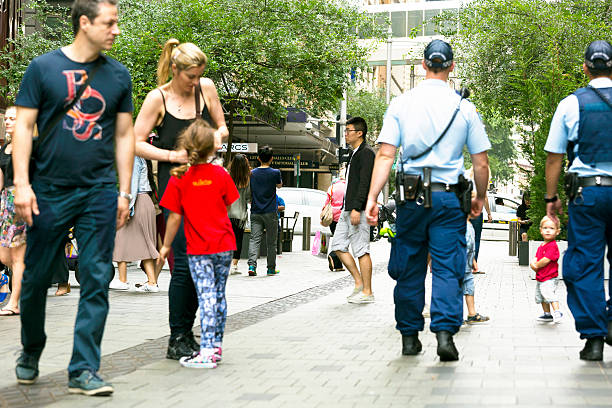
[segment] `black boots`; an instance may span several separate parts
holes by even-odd
[[[582,351],[580,351],[580,359],[588,361],[602,361],[603,357],[603,353],[604,337],[596,337],[594,338],[588,338]]]
[[[402,355],[417,355],[422,349],[422,345],[418,338],[418,335],[407,335],[409,336],[402,335]]]
[[[612,321],[609,321],[608,324],[608,334],[604,339],[607,344],[611,346],[612,346]]]
[[[459,358],[459,354],[454,344],[451,332],[445,331],[436,332],[436,336],[438,344],[437,349],[437,353],[441,361],[457,361]]]

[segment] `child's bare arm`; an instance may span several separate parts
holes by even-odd
[[[544,257],[534,263],[537,269],[543,268],[544,267],[548,265],[551,261],[549,258]]]
[[[182,219],[182,215],[172,212],[171,211],[166,223],[166,230],[163,242],[163,245],[160,251],[160,255],[157,261],[158,265],[163,265],[170,251],[171,245],[178,231]]]

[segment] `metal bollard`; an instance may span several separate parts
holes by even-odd
[[[509,224],[509,255],[512,256],[517,256],[518,238],[518,222],[516,221],[510,221]]]
[[[302,250],[306,251],[311,249],[310,248],[310,242],[311,222],[311,218],[309,217],[303,217],[303,233],[302,231],[303,241]]]

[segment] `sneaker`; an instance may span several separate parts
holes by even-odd
[[[561,311],[557,310],[558,311],[553,312],[552,318],[553,322],[557,324],[560,323],[563,317],[563,313]]]
[[[363,286],[358,286],[360,287],[355,287],[349,296],[347,296],[347,300],[358,294],[362,292],[363,288]]]
[[[538,317],[537,320],[543,322],[551,322],[553,321],[553,317],[551,314],[545,313],[544,314]]]
[[[118,279],[114,279],[110,282],[109,287],[109,289],[126,291],[130,289],[130,284],[127,282],[123,282]]]
[[[251,276],[257,276],[256,269],[256,267],[254,266],[249,266],[248,275]]]
[[[83,394],[89,396],[107,396],[113,393],[114,390],[111,384],[105,381],[97,375],[88,370],[84,370],[79,375],[70,378],[68,383],[69,393],[76,394]]]
[[[136,292],[149,293],[157,293],[159,292],[159,288],[157,284],[153,285],[152,285],[147,282],[148,283],[143,284],[134,288]]]
[[[234,265],[232,265],[230,269],[230,275],[240,275],[241,273],[238,269],[238,265],[236,264]]]
[[[276,268],[268,268],[267,271],[267,276],[272,276],[277,275],[281,272],[280,271],[275,269]]]
[[[467,324],[479,324],[484,323],[489,321],[491,319],[487,316],[483,316],[478,313],[476,315],[472,316],[468,316],[465,322]]]
[[[199,346],[195,341],[192,333],[190,337],[188,333],[186,334],[180,334],[175,338],[169,340],[166,357],[167,359],[180,360],[181,357],[187,356],[191,356],[196,350],[199,351]]]
[[[29,356],[22,352],[19,358],[17,359],[15,371],[18,383],[28,385],[34,383],[39,375],[38,365],[38,361],[35,357]]]
[[[222,360],[222,348],[220,347],[216,347],[215,350],[214,355],[217,363],[221,362]]]
[[[200,353],[194,353],[193,355],[180,358],[179,363],[180,361],[181,366],[191,368],[216,368],[217,366],[216,358],[215,354],[205,356]]]
[[[374,303],[375,299],[373,294],[369,295],[366,295],[361,292],[349,298],[348,301],[349,303],[358,304]]]

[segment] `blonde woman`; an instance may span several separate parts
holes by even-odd
[[[165,43],[159,62],[157,73],[158,86],[146,96],[135,123],[136,155],[149,159],[158,161],[159,194],[162,196],[170,179],[170,170],[178,164],[188,163],[187,151],[177,148],[177,136],[199,116],[214,127],[214,151],[220,147],[222,139],[228,135],[223,112],[216,88],[211,80],[202,76],[207,64],[207,56],[193,43],[181,43],[177,40],[171,39]],[[177,360],[201,349],[193,336],[192,329],[198,304],[196,290],[190,274],[186,250],[186,241],[182,223],[172,245],[174,263],[169,290],[169,321],[171,334],[166,357]],[[160,138],[154,146],[146,141],[153,130]],[[200,112],[196,112],[196,96],[199,102]],[[169,212],[164,208],[164,215],[167,220]]]
[[[16,117],[16,108],[12,106],[6,109],[5,117],[6,131],[5,144],[0,151],[0,187],[1,191],[0,226],[0,259],[2,263],[10,267],[12,272],[12,283],[11,296],[6,307],[0,310],[0,316],[19,316],[19,303],[21,288],[21,283],[25,266],[24,262],[26,246],[26,224],[15,217],[14,196],[14,187],[12,177],[12,169],[7,168],[12,164],[9,160],[12,150],[12,138]]]

